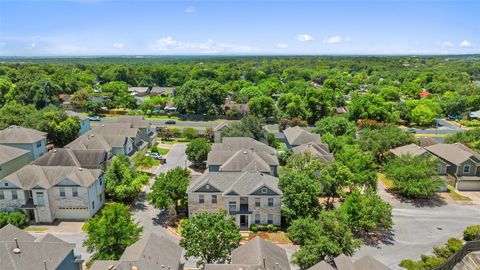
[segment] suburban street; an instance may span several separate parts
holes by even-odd
[[[355,254],[354,258],[357,259],[367,254],[374,257],[393,269],[404,269],[398,266],[399,262],[404,259],[413,259],[418,260],[423,253],[431,253],[434,246],[443,245],[451,237],[461,238],[463,230],[469,225],[480,223],[480,209],[479,205],[467,204],[460,204],[450,200],[439,200],[423,205],[416,205],[410,202],[402,202],[386,191],[382,185],[379,185],[379,193],[382,198],[390,203],[394,207],[392,212],[394,224],[391,238],[377,246],[364,246]]]

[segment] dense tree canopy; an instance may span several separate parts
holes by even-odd
[[[147,198],[154,206],[162,209],[172,205],[175,205],[176,213],[179,214],[179,206],[185,207],[187,203],[187,195],[186,191],[188,186],[190,176],[190,172],[185,168],[177,167],[165,173],[162,173],[156,177],[154,184],[152,185],[151,192],[147,194]]]
[[[140,192],[142,187],[148,180],[148,176],[136,171],[133,167],[129,158],[124,155],[116,155],[107,169],[104,176],[105,180],[105,191],[107,196],[113,200],[123,202],[129,202],[136,198]]]

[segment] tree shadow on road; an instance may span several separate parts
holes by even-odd
[[[365,245],[373,247],[379,247],[380,244],[387,245],[393,245],[395,240],[394,238],[395,234],[394,234],[393,230],[389,229],[387,230],[382,230],[374,232],[366,233],[356,233],[356,237],[360,239]]]
[[[133,212],[145,211],[147,209],[146,200],[146,196],[145,192],[141,192],[138,199],[132,203],[132,206]]]
[[[427,198],[409,198],[402,195],[391,190],[387,189],[386,191],[389,193],[396,199],[402,203],[409,204],[414,206],[418,208],[423,208],[427,207],[431,208],[440,207],[447,205],[447,203],[443,197],[442,197],[437,193],[434,194]]]

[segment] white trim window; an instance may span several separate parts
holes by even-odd
[[[266,187],[263,187],[261,190],[262,194],[267,194],[268,190]]]

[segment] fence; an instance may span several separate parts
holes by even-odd
[[[432,269],[433,270],[450,270],[454,267],[460,262],[461,262],[464,257],[471,252],[476,251],[480,251],[480,240],[476,240],[474,241],[470,241],[465,243],[462,248],[458,251],[452,256],[443,264]]]

